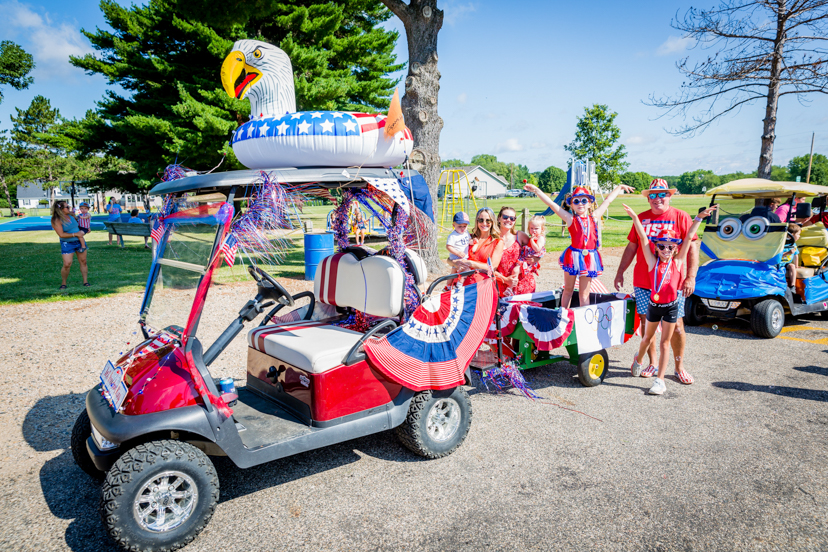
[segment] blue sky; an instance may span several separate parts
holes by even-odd
[[[656,119],[662,112],[642,104],[649,94],[675,93],[683,80],[674,63],[684,55],[699,56],[670,24],[672,16],[689,8],[690,3],[671,0],[626,3],[601,0],[578,2],[441,0],[438,4],[446,13],[438,44],[440,80],[439,111],[445,124],[441,137],[441,157],[468,160],[477,153],[495,154],[500,160],[525,164],[534,172],[552,165],[565,168],[568,156],[562,147],[573,139],[577,117],[592,103],[606,103],[616,112],[631,170],[663,175],[704,168],[720,173],[757,169],[764,104],[752,104],[689,140],[672,136],[664,130],[681,126],[681,119]],[[0,128],[9,128],[14,107],[26,107],[36,93],[48,97],[65,117],[80,117],[102,97],[108,85],[101,76],[89,76],[68,64],[68,56],[93,51],[79,30],[106,26],[96,2],[87,0],[33,2],[0,0],[0,10],[5,20],[0,30],[0,40],[13,39],[36,57],[35,84],[22,92],[5,87],[5,100],[0,106]],[[774,164],[787,164],[789,158],[809,152],[811,131],[817,131],[816,151],[828,153],[828,97],[815,95],[806,107],[789,95],[780,101]],[[402,30],[397,50],[399,60],[408,60],[403,27],[394,18],[388,25]]]

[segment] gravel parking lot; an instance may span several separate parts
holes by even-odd
[[[434,461],[421,460],[402,447],[391,433],[378,434],[243,471],[217,460],[221,484],[221,500],[209,527],[186,550],[672,550],[827,550],[828,539],[828,320],[815,317],[789,321],[785,333],[773,340],[757,339],[739,322],[690,328],[686,358],[697,383],[685,387],[670,375],[664,397],[647,396],[651,380],[630,377],[629,367],[638,339],[609,351],[610,373],[601,387],[585,388],[578,383],[575,368],[565,363],[525,372],[528,382],[544,398],[534,402],[513,394],[499,396],[471,390],[474,415],[470,436],[452,456]],[[133,338],[139,293],[112,298],[0,307],[3,339],[0,343],[0,422],[6,431],[0,446],[0,472],[4,477],[0,498],[10,514],[0,526],[0,550],[113,550],[98,515],[99,486],[74,465],[68,441],[72,426],[106,360],[115,358]],[[203,316],[204,331],[216,336],[254,292],[252,284],[215,287],[207,302],[220,314]],[[245,377],[245,339],[238,338],[211,368],[214,376]],[[555,254],[544,258],[543,290],[560,283]],[[604,283],[609,287],[617,265],[617,251],[607,251]],[[291,292],[306,284],[289,282]]]

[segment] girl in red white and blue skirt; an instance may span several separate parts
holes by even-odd
[[[561,218],[568,229],[571,237],[571,245],[564,251],[559,260],[561,268],[565,271],[561,307],[569,308],[576,281],[579,283],[579,305],[584,306],[590,303],[589,297],[591,281],[603,272],[603,265],[599,250],[600,246],[598,222],[613,200],[621,193],[636,191],[631,186],[618,185],[596,209],[594,205],[595,199],[589,188],[578,186],[566,200],[571,209],[571,213],[566,211],[535,186],[528,183],[523,189],[533,192]]]

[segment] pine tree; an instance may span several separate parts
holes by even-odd
[[[320,3],[309,0],[294,2],[241,2],[151,0],[147,6],[122,7],[113,0],[104,0],[100,5],[113,31],[84,32],[99,53],[71,59],[73,64],[123,87],[130,96],[110,92],[99,104],[97,121],[88,122],[85,141],[87,151],[98,150],[133,162],[134,174],[111,175],[108,186],[131,191],[149,188],[165,165],[176,161],[196,169],[212,168],[226,154],[222,169],[242,169],[227,141],[231,132],[249,118],[249,104],[226,96],[219,78],[220,64],[235,40],[254,37],[278,45],[292,57],[298,109],[385,109],[395,83],[385,75],[402,67],[394,64],[393,48],[398,34],[377,26],[391,15],[376,1],[363,0]]]

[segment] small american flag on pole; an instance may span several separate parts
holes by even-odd
[[[221,247],[221,251],[224,255],[224,258],[227,265],[232,267],[234,264],[238,243],[237,239],[231,234],[227,236],[223,243]]]
[[[165,230],[163,222],[159,219],[155,219],[154,226],[151,232],[151,237],[154,242],[159,243],[161,238],[162,238]]]

